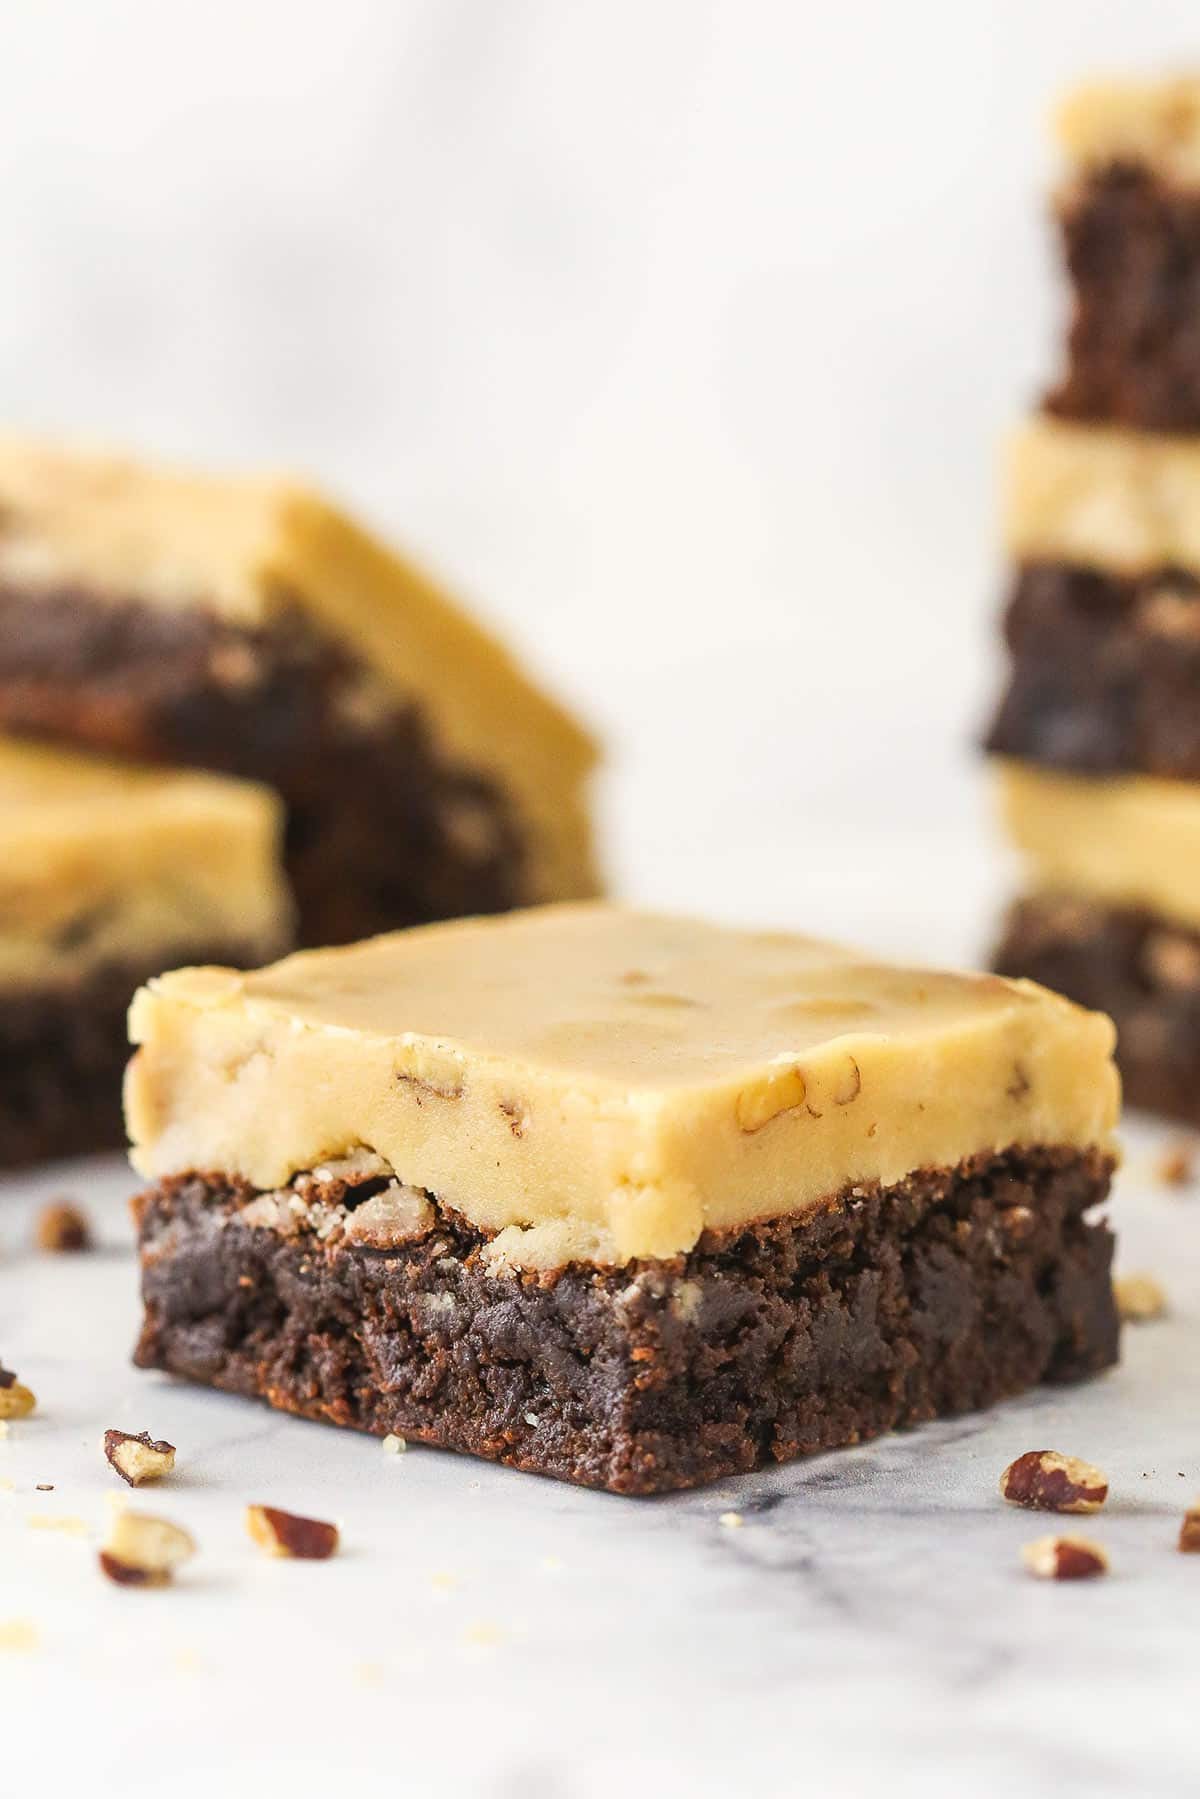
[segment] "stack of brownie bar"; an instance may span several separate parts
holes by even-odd
[[[314,494],[279,481],[188,476],[26,442],[0,441],[0,732],[0,977],[0,1163],[118,1143],[125,1007],[139,980],[183,960],[255,965],[297,942],[335,944],[399,926],[594,893],[586,786],[595,751],[586,733],[524,676],[504,649],[428,579]]]
[[[1091,85],[1068,97],[1058,122],[1069,169],[1056,201],[1074,300],[1065,377],[1013,444],[1008,475],[1007,537],[1017,569],[1006,622],[1012,672],[987,745],[998,759],[1008,827],[1027,864],[1028,891],[1011,912],[996,961],[1001,971],[1031,976],[1115,1017],[1125,1086],[1131,1101],[1200,1124],[1200,84],[1199,80]]]

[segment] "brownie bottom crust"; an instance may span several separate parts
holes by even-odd
[[[1037,895],[1020,900],[1010,911],[992,964],[1000,974],[1032,978],[1089,1008],[1109,1013],[1117,1027],[1117,1058],[1127,1102],[1200,1127],[1200,933],[1170,922],[1143,908],[1110,906],[1072,897]]]
[[[226,942],[166,949],[141,963],[108,963],[84,975],[42,985],[0,990],[0,1168],[124,1147],[126,1141],[121,1106],[122,1075],[129,1056],[126,1015],[136,987],[167,967],[193,961],[211,961],[245,967],[262,959],[262,947]]]
[[[134,1361],[308,1417],[383,1435],[390,1433],[620,1494],[650,1494],[688,1487],[996,1402],[1040,1382],[1090,1376],[1116,1361],[1119,1335],[1110,1285],[1111,1234],[1086,1214],[1106,1196],[1113,1163],[1101,1152],[1047,1146],[980,1158],[953,1169],[925,1170],[892,1187],[853,1187],[815,1214],[704,1237],[689,1255],[611,1269],[575,1263],[552,1273],[497,1273],[485,1263],[486,1238],[457,1215],[434,1208],[431,1226],[414,1240],[381,1249],[352,1243],[354,1212],[388,1182],[299,1177],[296,1190],[268,1197],[286,1226],[258,1224],[265,1198],[241,1182],[216,1175],[169,1178],[137,1200],[145,1317]]]

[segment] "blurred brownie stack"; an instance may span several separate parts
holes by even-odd
[[[21,441],[0,441],[0,732],[0,1031],[0,1163],[120,1142],[117,1096],[127,998],[146,976],[183,960],[255,965],[293,944],[333,944],[416,923],[595,893],[587,787],[596,752],[587,734],[523,674],[506,650],[425,576],[315,494],[282,481],[189,476]]]
[[[1001,972],[1028,975],[1114,1017],[1129,1100],[1200,1125],[1200,79],[1091,85],[1072,94],[1061,109],[1058,133],[1068,166],[1055,202],[1074,296],[1065,376],[1012,445],[1007,477],[1006,530],[1015,573],[1005,621],[1011,673],[987,746],[998,759],[1007,826],[1026,863],[1028,891],[1011,912],[995,963]]]

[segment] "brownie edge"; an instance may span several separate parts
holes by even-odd
[[[574,1263],[552,1272],[497,1274],[484,1262],[485,1236],[458,1215],[432,1206],[422,1235],[384,1250],[351,1243],[349,1221],[382,1181],[338,1181],[323,1205],[298,1198],[283,1207],[284,1227],[260,1224],[263,1196],[233,1177],[193,1174],[166,1179],[136,1200],[145,1318],[134,1361],[311,1418],[413,1439],[620,1494],[674,1491],[995,1402],[1041,1382],[1095,1374],[1117,1360],[1118,1330],[1110,1283],[1112,1235],[1086,1214],[1107,1195],[1113,1159],[1102,1151],[1049,1146],[981,1156],[952,1169],[921,1170],[895,1186],[855,1186],[808,1216],[704,1236],[689,1255],[610,1268]]]

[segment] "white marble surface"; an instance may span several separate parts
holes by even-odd
[[[1200,1487],[1194,1371],[1200,1351],[1200,1193],[1163,1189],[1148,1172],[1157,1131],[1136,1134],[1115,1207],[1125,1265],[1158,1270],[1174,1302],[1170,1321],[1129,1331],[1121,1370],[1081,1389],[1046,1390],[997,1410],[686,1496],[640,1502],[597,1495],[418,1448],[391,1458],[375,1442],[131,1370],[135,1276],[124,1204],[132,1182],[117,1161],[44,1171],[0,1190],[0,1355],[36,1388],[40,1409],[0,1445],[0,1595],[0,1620],[32,1620],[37,1649],[0,1654],[4,1739],[0,1791],[196,1795],[278,1792],[479,1795],[507,1799],[606,1799],[620,1792],[902,1794],[1180,1795],[1200,1780],[1193,1711],[1200,1567],[1173,1549],[1181,1507]],[[1019,1547],[1045,1524],[1001,1504],[998,1471],[1021,1450],[1053,1445],[1106,1467],[1114,1498],[1091,1530],[1112,1552],[1111,1578],[1076,1588],[1036,1584],[1020,1570]],[[187,1525],[201,1552],[170,1592],[112,1589],[94,1566],[114,1479],[100,1459],[98,1436],[108,1425],[165,1435],[180,1447],[178,1477],[135,1501]],[[340,1521],[345,1552],[324,1566],[267,1562],[243,1535],[242,1508],[255,1499]],[[102,1227],[99,1254],[53,1261],[27,1247],[38,1203],[64,1190],[83,1196]],[[30,1517],[83,1519],[84,1537],[31,1529]],[[718,1521],[731,1507],[745,1518],[739,1530]]]

